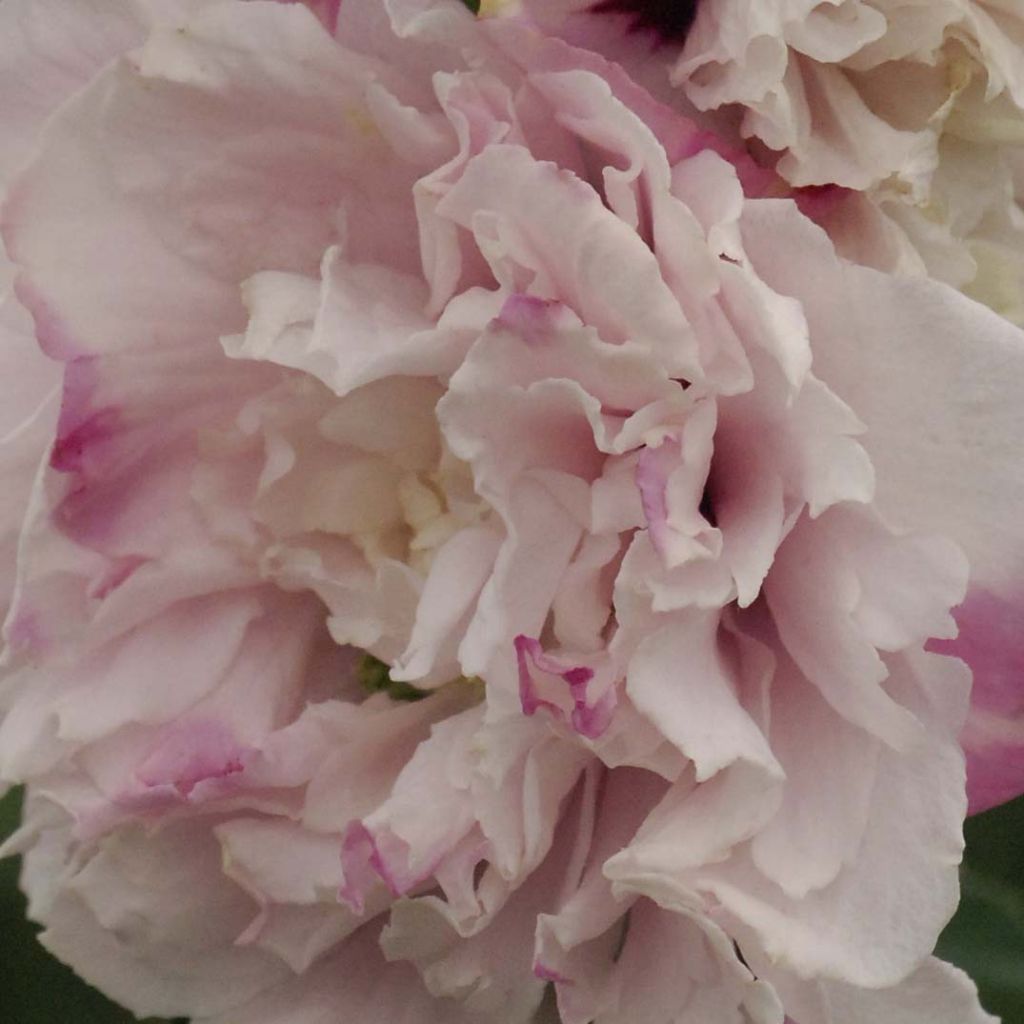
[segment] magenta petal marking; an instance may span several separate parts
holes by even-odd
[[[343,834],[340,854],[343,880],[338,890],[338,897],[357,913],[362,913],[365,905],[365,897],[379,876],[394,897],[398,897],[406,894],[434,873],[443,854],[444,850],[423,870],[414,873],[409,864],[409,848],[405,841],[385,827],[374,833],[360,819],[348,823]]]
[[[561,303],[553,300],[547,300],[515,292],[506,299],[499,314],[494,323],[510,330],[518,335],[528,346],[535,347],[541,345],[550,338],[552,332],[557,326],[559,315],[564,309]]]
[[[517,659],[520,701],[523,713],[531,717],[542,706],[558,720],[567,721],[576,732],[589,739],[597,739],[607,730],[617,703],[615,687],[609,687],[594,704],[588,703],[588,690],[594,676],[593,670],[585,666],[565,666],[562,661],[545,653],[537,639],[519,635],[514,642]],[[542,698],[530,664],[539,671],[561,678],[567,685],[572,704],[571,710],[565,709],[553,700]]]
[[[51,452],[50,463],[51,467],[59,472],[72,473],[81,473],[86,469],[90,455],[98,445],[110,440],[115,432],[118,416],[116,410],[109,408],[98,411],[69,432],[58,435]]]
[[[522,709],[527,716],[533,716],[539,708],[544,707],[557,715],[561,715],[561,709],[551,702],[540,698],[535,681],[529,667],[528,658],[536,662],[543,655],[541,646],[537,640],[520,634],[514,639],[519,677],[519,692]]]
[[[109,439],[114,429],[117,413],[113,408],[97,404],[95,399],[99,380],[97,361],[94,357],[83,357],[69,360],[64,371],[60,411],[57,426],[55,443],[51,455],[50,464],[56,470],[69,473],[82,473],[86,468],[86,457],[90,448]]]
[[[65,368],[62,399],[55,440],[50,455],[50,468],[71,477],[67,491],[54,510],[55,521],[71,532],[79,526],[83,511],[87,511],[93,500],[94,483],[103,476],[103,460],[113,451],[109,443],[117,436],[122,413],[113,406],[96,404],[98,376],[96,360],[90,356],[71,360]]]
[[[589,739],[597,739],[605,732],[610,724],[617,700],[614,688],[609,688],[593,706],[585,704],[585,686],[583,694],[579,694],[576,690],[572,690],[575,706],[569,719],[577,732]]]
[[[573,979],[567,977],[556,970],[538,961],[534,963],[532,970],[535,977],[539,979],[556,983],[570,985],[574,984]]]

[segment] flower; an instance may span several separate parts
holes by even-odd
[[[620,67],[513,18],[474,18],[459,0],[347,0],[343,6],[227,2],[138,9],[143,32],[121,36],[108,3],[47,7],[48,34],[17,48],[44,65],[54,39],[83,47],[84,82],[65,91],[4,203],[3,234],[40,346],[63,367],[61,409],[22,524],[7,640],[0,774],[28,785],[25,823],[8,848],[25,852],[25,886],[48,948],[133,1011],[207,1022],[334,1019],[525,1023],[546,1011],[567,1022],[926,1020],[959,1024],[988,1021],[966,976],[928,956],[957,899],[969,672],[943,649],[975,659],[973,600],[1013,610],[1024,550],[1013,512],[1024,488],[1015,450],[1024,344],[1020,329],[939,281],[885,273],[844,257],[766,170],[727,137],[664,106]]]

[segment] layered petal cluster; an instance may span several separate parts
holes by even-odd
[[[25,823],[6,849],[25,853],[24,885],[46,946],[138,1015],[187,1016],[202,1024],[358,1021],[616,1024],[986,1022],[970,980],[929,955],[957,900],[970,674],[954,652],[988,674],[969,727],[981,746],[971,795],[980,806],[1012,793],[1022,737],[1004,724],[1016,689],[1003,662],[1024,576],[1019,457],[1024,331],[944,283],[853,262],[792,198],[767,198],[776,179],[709,121],[683,116],[609,60],[516,18],[475,18],[460,0],[348,0],[338,5],[194,0],[151,8],[97,0],[77,5],[11,5],[17,54],[63,73],[3,206],[3,235],[39,346],[62,370],[59,411],[21,456],[35,477],[24,489],[0,696],[0,778],[28,784]]]
[[[817,211],[839,245],[888,269],[932,276],[953,284],[1018,323],[1023,323],[1024,229],[1014,171],[1024,149],[1024,20],[1018,3],[1006,0],[769,0],[753,9],[743,0],[593,3],[588,0],[524,0],[516,5],[496,5],[493,12],[520,18],[621,61],[676,108],[711,113],[719,124],[747,140],[760,159],[795,188],[828,189],[829,202]],[[867,193],[882,219],[866,218],[856,194]]]
[[[973,0],[922,4],[900,0],[871,0],[853,3],[781,2],[767,5],[761,22],[747,17],[738,3],[705,3],[671,74],[701,110],[739,103],[744,112],[739,131],[780,153],[777,171],[796,186],[832,184],[875,193],[886,213],[905,231],[932,274],[967,289],[1002,313],[1022,322],[1022,221],[1012,176],[1012,164],[1024,143],[1024,67],[1019,56],[1024,24],[1018,4]]]

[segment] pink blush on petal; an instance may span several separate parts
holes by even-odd
[[[546,300],[516,292],[505,301],[495,323],[508,329],[519,335],[526,344],[537,347],[550,337],[551,333],[557,326],[558,313],[564,309],[561,303],[551,300]]]
[[[768,194],[780,186],[780,179],[774,170],[759,165],[747,151],[710,131],[695,128],[690,132],[677,135],[673,146],[665,146],[671,165],[695,156],[709,149],[731,164],[735,170],[745,196],[758,197]]]
[[[136,776],[140,782],[149,787],[172,785],[182,797],[187,797],[198,783],[213,779],[221,779],[242,772],[248,749],[239,745],[231,731],[220,721],[202,719],[177,723],[167,730],[162,740],[136,771]]]
[[[97,447],[111,440],[115,433],[118,419],[118,412],[110,407],[98,411],[69,432],[58,435],[51,452],[50,463],[51,467],[59,472],[70,473],[81,473],[86,469],[90,456]]]
[[[1024,714],[1024,597],[1014,603],[983,590],[971,590],[963,603],[952,612],[960,630],[954,639],[932,639],[927,646],[932,652],[959,657],[971,668],[974,678],[971,700],[973,708],[998,715],[1017,716]]]
[[[542,980],[553,982],[557,984],[565,984],[570,985],[574,984],[573,980],[554,969],[547,966],[541,962],[536,962],[532,968],[534,976]]]
[[[967,784],[970,814],[974,814],[1007,801],[1024,792],[1024,601],[1010,601],[983,590],[973,590],[953,613],[960,629],[955,639],[932,639],[927,646],[929,651],[962,659],[972,671],[971,712],[961,737],[967,760]]]
[[[156,818],[174,812],[184,804],[201,804],[229,793],[244,776],[246,766],[254,752],[253,748],[241,745],[226,725],[214,719],[191,719],[173,723],[160,731],[151,751],[134,772],[134,781],[120,793],[78,813],[75,831],[76,838],[87,842],[97,838],[127,819]]]
[[[90,356],[69,360],[64,371],[63,390],[55,440],[50,455],[50,466],[57,472],[82,476],[96,475],[97,463],[103,450],[116,435],[121,413],[116,407],[95,403],[100,371],[97,361]]]
[[[354,820],[346,827],[341,843],[341,858],[343,881],[338,890],[338,898],[358,914],[363,912],[366,896],[378,878],[383,881],[392,895],[396,898],[406,894],[426,878],[433,874],[438,864],[431,862],[425,870],[414,873],[409,864],[409,846],[386,827],[375,834],[362,821]]]
[[[793,198],[801,212],[807,217],[820,225],[850,197],[855,194],[852,190],[841,186],[828,184],[830,185],[806,186],[794,189]]]
[[[353,821],[346,827],[341,846],[341,860],[344,879],[338,891],[338,898],[352,909],[355,914],[362,914],[365,908],[365,894],[379,878],[383,879],[395,896],[400,895],[395,880],[391,878],[372,833],[359,821]]]
[[[641,498],[641,503],[651,541],[659,555],[665,558],[668,528],[668,511],[666,490],[669,467],[679,459],[679,446],[667,441],[657,448],[646,447],[640,452],[636,466],[635,479]]]

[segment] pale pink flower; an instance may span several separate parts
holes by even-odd
[[[925,645],[953,644],[973,661],[971,601],[994,601],[1012,617],[1024,551],[1015,511],[1024,495],[1017,453],[1024,333],[940,282],[883,273],[846,259],[791,199],[756,198],[775,180],[712,128],[666,108],[621,68],[514,19],[474,19],[459,0],[346,0],[342,7],[201,1],[159,14],[144,40],[119,37],[109,61],[55,111],[4,205],[4,236],[42,348],[65,365],[61,412],[21,530],[16,591],[7,623],[0,774],[29,785],[25,824],[8,848],[26,852],[25,886],[46,946],[133,1011],[214,1023],[304,1021],[528,1022],[545,1013],[571,1024],[733,1021],[851,1024],[878,1020],[978,1024],[987,1020],[968,978],[928,955],[955,905],[965,799],[959,734],[968,712],[968,671]],[[51,10],[62,39],[91,39],[121,7],[100,2]],[[50,42],[25,38],[23,51],[45,62]]]

